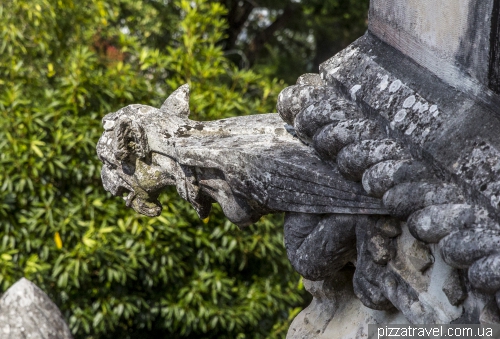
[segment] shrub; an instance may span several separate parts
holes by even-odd
[[[303,301],[298,276],[290,267],[284,252],[280,216],[266,217],[247,230],[241,231],[225,219],[217,207],[208,220],[200,221],[190,206],[171,191],[163,195],[164,212],[157,218],[143,218],[103,190],[95,147],[102,130],[99,118],[130,103],[141,103],[158,107],[170,92],[186,82],[192,86],[192,116],[197,119],[212,119],[230,116],[271,111],[283,83],[248,71],[239,70],[226,59],[218,43],[223,37],[225,9],[219,4],[200,0],[167,2],[122,0],[13,0],[0,3],[0,159],[3,169],[0,173],[0,286],[3,291],[24,275],[46,291],[62,310],[76,338],[282,338],[289,321]]]

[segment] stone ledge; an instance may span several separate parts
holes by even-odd
[[[489,99],[473,97],[450,86],[430,72],[368,32],[366,35],[321,65],[320,72],[325,82],[343,92],[357,102],[366,116],[377,121],[389,136],[402,142],[417,159],[422,159],[433,167],[443,179],[454,181],[463,188],[469,201],[487,208],[498,219],[500,214],[500,140],[497,135],[500,130],[500,116],[497,111],[498,96],[494,96]]]

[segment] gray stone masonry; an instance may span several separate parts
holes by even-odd
[[[8,289],[2,296],[0,300],[0,338],[5,339],[73,339],[61,313],[57,307],[42,290],[25,278],[22,278]]]

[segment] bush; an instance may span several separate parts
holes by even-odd
[[[219,4],[200,0],[167,2],[122,0],[11,0],[0,4],[0,159],[3,169],[0,175],[1,190],[0,223],[0,285],[3,292],[23,275],[39,285],[61,308],[76,338],[283,338],[290,320],[298,311],[303,299],[298,276],[289,265],[284,252],[280,216],[266,217],[246,231],[240,231],[224,218],[219,208],[215,208],[208,220],[200,221],[191,207],[172,190],[162,197],[164,211],[159,218],[147,218],[140,216],[103,190],[95,147],[102,130],[99,118],[130,103],[141,103],[158,107],[170,92],[186,82],[191,84],[193,119],[209,119],[271,111],[283,83],[248,71],[240,71],[226,59],[218,43],[223,38],[225,9]]]

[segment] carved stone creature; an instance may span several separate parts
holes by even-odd
[[[140,213],[150,216],[157,216],[162,209],[157,197],[168,185],[175,185],[180,196],[192,204],[201,218],[206,218],[213,202],[218,202],[229,220],[241,227],[251,224],[265,214],[275,212],[287,212],[285,227],[287,252],[293,265],[299,273],[311,280],[320,280],[332,275],[348,263],[356,261],[356,226],[377,219],[368,215],[386,215],[387,211],[379,198],[370,197],[359,183],[346,180],[339,172],[336,165],[323,162],[312,149],[288,132],[277,113],[234,118],[210,122],[189,121],[189,87],[185,85],[174,92],[159,109],[141,105],[128,106],[103,118],[104,133],[97,144],[98,155],[103,163],[102,176],[104,188],[116,196],[126,194],[125,203]],[[337,104],[334,108],[340,117],[342,105]],[[348,108],[353,115],[353,106],[349,103]]]
[[[97,145],[97,152],[103,164],[102,175],[104,188],[117,197],[128,193],[125,198],[126,204],[140,213],[150,216],[157,216],[162,211],[158,198],[160,192],[168,186],[175,185],[180,196],[192,204],[202,219],[207,216],[213,202],[218,202],[229,220],[240,226],[246,226],[256,221],[264,214],[279,211],[308,213],[387,214],[379,199],[368,196],[361,185],[344,179],[335,166],[324,163],[311,148],[307,147],[289,133],[277,114],[267,114],[227,119],[210,122],[200,122],[189,120],[189,87],[185,85],[174,92],[159,109],[142,105],[130,105],[103,118],[104,132]]]

